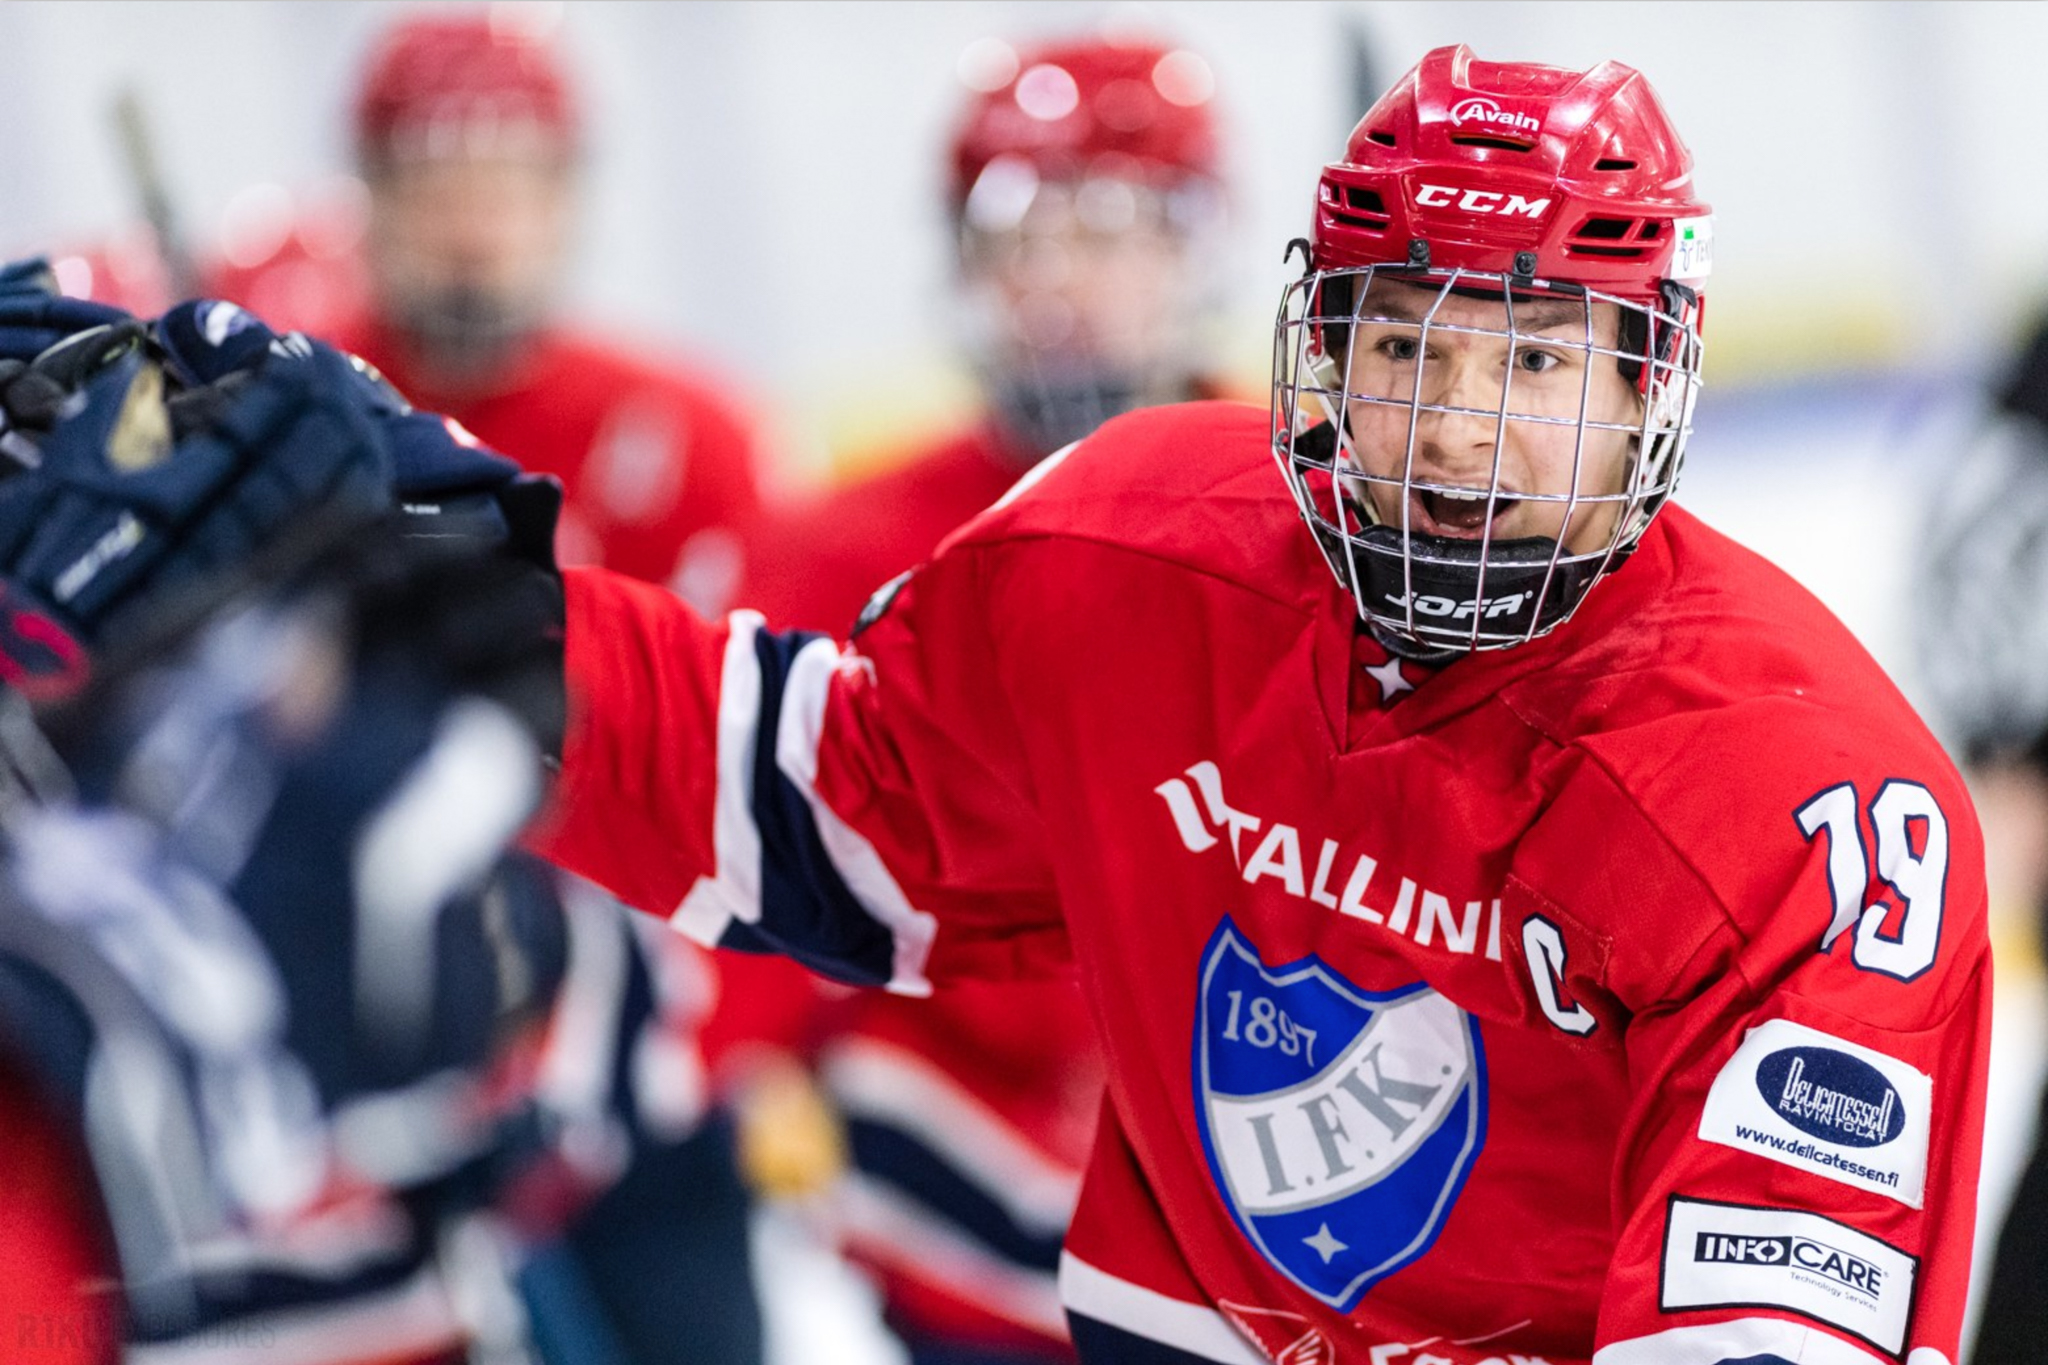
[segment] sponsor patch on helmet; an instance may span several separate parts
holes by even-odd
[[[1706,278],[1711,274],[1713,250],[1713,217],[1684,217],[1673,220],[1674,253],[1670,273],[1671,278],[1682,281],[1694,281]]]

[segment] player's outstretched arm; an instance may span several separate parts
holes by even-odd
[[[812,633],[772,633],[752,611],[707,623],[669,593],[597,570],[566,571],[566,666],[572,717],[552,818],[540,840],[544,853],[709,945],[784,953],[839,979],[921,994],[935,974],[1013,976],[1047,969],[1066,955],[1031,803],[1025,797],[984,622],[973,550],[955,550],[897,586],[886,611],[849,646]]]

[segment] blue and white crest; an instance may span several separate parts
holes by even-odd
[[[1242,1230],[1271,1264],[1322,1302],[1348,1312],[1374,1283],[1419,1258],[1434,1243],[1484,1143],[1486,1126],[1485,1063],[1476,1021],[1421,982],[1389,992],[1360,991],[1313,957],[1270,969],[1226,916],[1203,955],[1194,1047],[1196,1108],[1212,1174]]]

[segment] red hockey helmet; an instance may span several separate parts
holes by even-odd
[[[1675,484],[1699,386],[1701,285],[1711,263],[1711,211],[1693,192],[1691,157],[1641,73],[1612,61],[1582,72],[1534,64],[1483,62],[1462,45],[1433,50],[1367,113],[1320,182],[1306,273],[1284,297],[1275,353],[1276,455],[1326,559],[1381,636],[1429,653],[1521,644],[1562,624],[1598,578],[1622,564]],[[1490,344],[1498,363],[1487,391],[1461,379],[1474,348]],[[1585,378],[1573,393],[1537,376],[1555,368]],[[1432,444],[1450,423],[1461,423],[1455,442]],[[1491,445],[1490,470],[1471,453]]]
[[[392,159],[468,151],[513,149],[569,152],[576,144],[579,119],[568,81],[553,45],[531,27],[508,24],[493,14],[478,12],[453,16],[423,15],[397,24],[383,35],[366,65],[355,105],[355,130],[359,157],[366,167]]]
[[[1311,246],[1316,269],[1411,263],[1411,243],[1425,242],[1431,266],[1567,280],[1622,297],[1661,305],[1661,282],[1703,274],[1697,223],[1711,212],[1693,191],[1691,157],[1642,74],[1611,60],[1583,73],[1533,64],[1484,62],[1458,46],[1436,49],[1373,106],[1352,132],[1343,160],[1324,168]]]
[[[1028,164],[1041,180],[1078,180],[1099,174],[1153,183],[1218,176],[1218,138],[1210,107],[1214,83],[1206,63],[1195,53],[1156,44],[1085,40],[1019,50],[994,42],[979,45],[965,73],[977,91],[954,134],[950,150],[950,204],[959,213],[984,172],[998,159]]]

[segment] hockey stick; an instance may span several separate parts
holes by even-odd
[[[150,122],[137,89],[132,84],[121,87],[113,103],[112,116],[126,171],[145,221],[150,227],[173,300],[195,296],[199,283],[197,267],[185,243],[178,216],[161,173]]]

